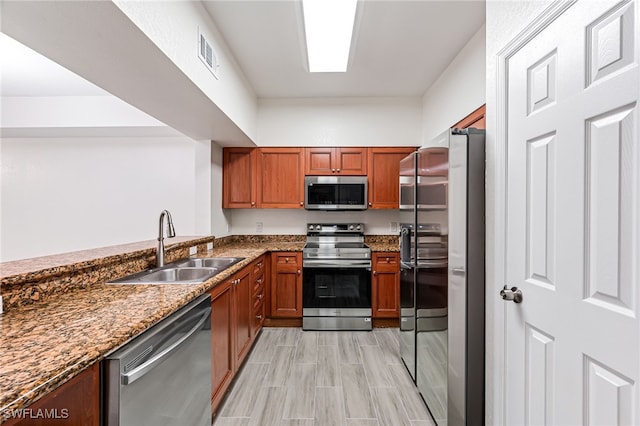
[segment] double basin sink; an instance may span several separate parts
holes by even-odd
[[[243,257],[215,257],[211,258],[192,258],[179,260],[166,265],[160,268],[154,268],[120,278],[109,282],[108,284],[146,284],[155,283],[178,284],[197,284],[202,283],[244,259]]]

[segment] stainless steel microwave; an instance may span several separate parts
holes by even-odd
[[[310,210],[363,210],[367,209],[368,181],[366,176],[305,176],[305,209]]]

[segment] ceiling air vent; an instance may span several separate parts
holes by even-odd
[[[219,66],[217,57],[215,52],[213,49],[211,44],[206,38],[198,27],[198,56],[203,63],[206,67],[213,75],[218,80],[218,70]]]

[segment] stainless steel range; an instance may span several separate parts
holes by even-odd
[[[307,224],[307,240],[303,252],[303,330],[372,330],[371,279],[371,250],[364,242],[364,225],[356,223],[334,224]]]

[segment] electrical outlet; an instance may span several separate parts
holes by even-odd
[[[398,223],[396,222],[390,222],[390,232],[394,233],[397,232],[398,232]]]
[[[207,249],[208,251],[213,249],[213,244],[214,243],[210,242],[208,243],[207,244]]]
[[[194,246],[189,248],[189,252],[190,256],[197,254],[197,246]]]
[[[262,233],[263,231],[263,222],[256,222],[256,232],[258,233]]]

